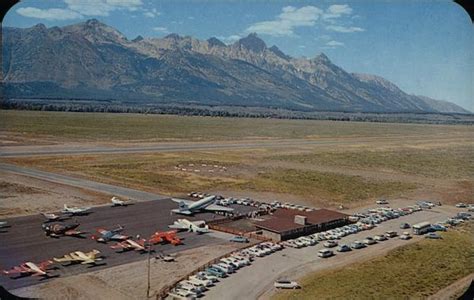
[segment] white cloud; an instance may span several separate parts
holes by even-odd
[[[159,27],[153,27],[152,29],[155,31],[166,34],[167,33],[169,33],[169,30],[165,27],[157,26]]]
[[[314,6],[306,6],[299,8],[288,6],[282,9],[282,13],[277,16],[275,20],[258,22],[250,26],[246,29],[246,32],[253,32],[275,36],[289,36],[294,34],[294,28],[305,26],[314,26],[316,22],[323,13],[322,10]]]
[[[342,42],[337,41],[333,40],[332,40],[328,42],[327,41],[326,45],[331,47],[335,47],[344,46],[344,43]]]
[[[326,29],[337,32],[344,33],[361,32],[365,31],[365,29],[358,27],[350,26],[350,27],[335,25],[328,25],[330,26],[326,26]]]
[[[68,8],[77,12],[83,15],[90,16],[108,16],[112,11],[119,10],[124,10],[135,11],[139,9],[143,4],[141,0],[64,0]]]
[[[237,35],[221,36],[217,36],[216,38],[220,40],[226,44],[230,44],[242,38],[241,36],[236,34]]]
[[[74,11],[67,9],[52,8],[50,9],[40,9],[32,7],[25,7],[23,8],[19,8],[15,11],[19,14],[25,17],[29,17],[33,18],[49,20],[51,21],[56,20],[67,20],[78,19],[82,18],[82,15]]]
[[[143,15],[146,17],[153,18],[159,16],[161,13],[154,8],[150,10],[144,12]]]

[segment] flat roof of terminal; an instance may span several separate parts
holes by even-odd
[[[326,209],[319,209],[312,211],[307,212],[291,209],[277,209],[271,218],[267,220],[255,223],[255,227],[278,233],[281,233],[311,225],[327,223],[333,221],[340,220],[349,217],[349,215],[335,211]],[[302,225],[294,223],[294,217],[298,215],[307,217],[307,225]]]

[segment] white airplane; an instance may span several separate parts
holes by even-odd
[[[124,201],[114,196],[111,198],[112,206],[112,207],[121,206],[127,206],[132,203],[129,201]]]
[[[91,207],[69,207],[65,204],[64,203],[64,208],[61,213],[65,213],[73,215],[83,215],[88,214]]]
[[[210,196],[197,201],[193,201],[181,199],[172,198],[173,201],[179,203],[179,209],[173,209],[172,212],[187,215],[191,215],[197,212],[200,212],[204,210],[211,211],[219,211],[230,212],[234,210],[231,208],[222,206],[214,204],[216,196]]]
[[[57,221],[61,219],[61,216],[59,215],[53,214],[55,213],[41,213],[41,215],[42,215],[46,218],[46,222]]]
[[[195,232],[199,234],[206,233],[210,232],[208,227],[205,223],[205,221],[195,221],[193,222],[186,219],[179,219],[176,221],[174,221],[174,224],[168,226],[169,228],[181,230],[186,230],[190,232]]]

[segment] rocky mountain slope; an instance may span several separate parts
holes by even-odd
[[[311,59],[289,57],[275,46],[268,47],[255,33],[227,46],[216,38],[202,40],[171,34],[161,39],[137,37],[131,41],[115,29],[93,19],[75,25],[47,28],[41,24],[25,29],[3,28],[3,71],[5,83],[5,94],[7,98],[26,98],[31,97],[54,98],[113,99],[126,102],[153,103],[245,106],[280,108],[305,111],[325,110],[336,111],[393,112],[467,112],[455,104],[407,94],[383,78],[371,75],[349,73],[334,64],[323,53]]]

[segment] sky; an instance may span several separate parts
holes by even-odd
[[[170,33],[176,33],[202,39],[216,37],[228,44],[253,32],[265,41],[268,47],[275,44],[284,52],[294,57],[313,57],[323,52],[337,65],[349,72],[365,73],[379,75],[393,82],[406,92],[452,102],[474,112],[474,27],[465,11],[458,5],[448,0],[410,0],[309,1],[216,0],[29,0],[23,0],[9,11],[5,17],[3,26],[20,27],[30,27],[42,23],[49,27],[66,25],[81,22],[93,18],[114,27],[131,39],[139,35],[146,37],[162,37]]]

